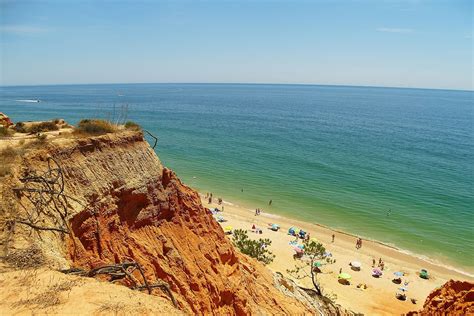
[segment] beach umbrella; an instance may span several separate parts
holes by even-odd
[[[298,253],[302,253],[305,251],[303,249],[297,246],[292,248]]]
[[[398,277],[404,276],[404,272],[398,271],[399,272],[394,272],[394,275]]]
[[[324,253],[324,257],[332,257],[332,253],[327,251]]]
[[[232,232],[233,228],[232,226],[227,226],[225,227],[224,228],[224,232],[227,233]]]
[[[271,227],[273,230],[277,230],[281,227],[277,224],[272,224]]]
[[[290,227],[288,231],[288,234],[293,235],[295,234],[295,228],[294,227]]]
[[[314,267],[318,267],[318,268],[322,266],[322,263],[318,262],[314,262],[313,265]]]
[[[357,261],[352,261],[351,264],[352,267],[357,268],[361,268],[361,263]]]
[[[223,216],[217,216],[217,221],[220,222],[224,222],[225,220]]]
[[[379,268],[376,268],[372,270],[372,275],[377,276],[377,277],[382,276],[383,273],[382,272]]]
[[[402,291],[404,292],[408,291],[408,288],[406,287],[402,287],[398,289]]]
[[[305,246],[301,244],[297,246],[298,248],[303,249],[305,248]]]
[[[318,239],[314,237],[310,239],[311,242],[318,243]]]
[[[351,279],[351,275],[347,273],[342,273],[338,275],[339,280],[340,279],[347,280]]]

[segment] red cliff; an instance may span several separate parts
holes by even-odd
[[[450,280],[441,287],[430,293],[425,302],[421,311],[407,313],[410,315],[418,315],[422,316],[435,315],[474,315],[474,284],[466,281],[458,281]]]

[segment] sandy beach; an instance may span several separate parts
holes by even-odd
[[[210,205],[201,193],[203,205],[209,208],[217,207],[221,209],[224,205],[224,210],[221,214],[226,220],[221,226],[231,226],[235,229],[246,229],[251,238],[268,238],[272,240],[271,250],[276,257],[268,267],[275,272],[280,272],[289,277],[286,269],[293,269],[296,262],[293,258],[294,251],[290,243],[296,238],[287,234],[288,229],[294,225],[308,232],[322,242],[326,249],[332,253],[335,263],[325,265],[321,268],[322,272],[318,277],[324,293],[346,308],[361,313],[369,315],[398,315],[421,308],[426,297],[434,289],[440,286],[450,279],[474,281],[472,277],[443,266],[432,263],[394,248],[375,241],[363,240],[362,249],[356,249],[355,245],[357,237],[316,224],[308,223],[272,214],[263,210],[259,216],[255,216],[255,211],[226,201],[218,206],[216,198]],[[385,262],[383,274],[380,278],[372,278],[372,262],[374,258],[378,264],[379,257]],[[399,288],[408,281],[407,301],[399,301],[395,296]],[[350,285],[343,285],[338,282],[338,276],[340,269],[352,276]],[[397,271],[405,272],[401,286],[392,282]],[[353,271],[349,265],[350,261],[358,261],[362,263],[361,271]],[[422,268],[427,269],[430,275],[430,279],[426,280],[419,277],[418,273]],[[295,280],[300,286],[311,287],[311,282],[308,278],[301,280]],[[277,233],[267,228],[269,223],[277,223],[281,228]],[[254,224],[264,232],[257,234],[250,230]],[[356,288],[359,283],[367,284],[368,288],[364,290]],[[417,300],[416,305],[411,301],[412,297]],[[334,233],[336,241],[330,242]]]

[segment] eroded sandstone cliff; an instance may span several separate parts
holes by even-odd
[[[415,316],[416,315],[424,316],[433,315],[474,315],[474,284],[466,281],[458,281],[450,280],[441,287],[430,293],[425,302],[422,310],[415,312],[411,312],[407,315]]]
[[[51,169],[49,157],[55,158],[61,169],[61,182],[64,186],[60,191],[67,199],[64,203],[67,213],[65,227],[70,234],[62,234],[56,231],[35,231],[34,236],[28,232],[32,228],[21,225],[7,228],[8,242],[4,243],[5,250],[23,247],[34,240],[46,253],[50,266],[60,268],[76,267],[87,270],[104,265],[132,261],[139,263],[149,283],[162,282],[168,284],[180,310],[192,314],[309,314],[315,312],[310,306],[291,295],[286,295],[275,286],[273,274],[260,263],[237,252],[209,213],[201,204],[197,193],[183,184],[170,169],[163,168],[155,153],[139,132],[121,132],[121,133],[81,139],[66,139],[60,143],[51,144],[24,156],[21,166],[8,181],[10,188],[26,186],[17,179]],[[15,211],[3,216],[17,217],[35,207],[36,200],[27,195],[24,190],[8,197],[12,204],[16,204]],[[45,218],[40,224],[47,227],[62,225],[60,220]],[[169,293],[157,287],[153,293],[169,300]],[[55,190],[51,201],[57,198]]]

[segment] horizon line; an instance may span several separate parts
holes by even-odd
[[[54,86],[63,86],[86,85],[129,85],[152,84],[160,84],[164,85],[169,84],[198,85],[284,85],[307,86],[317,86],[340,87],[349,87],[372,88],[404,89],[427,90],[461,91],[468,92],[474,92],[474,87],[470,89],[452,88],[415,87],[393,86],[360,85],[340,84],[329,84],[307,83],[273,83],[243,82],[169,82],[122,82],[118,83],[60,83],[38,84],[26,84],[0,85],[0,88],[19,87],[31,87]]]

